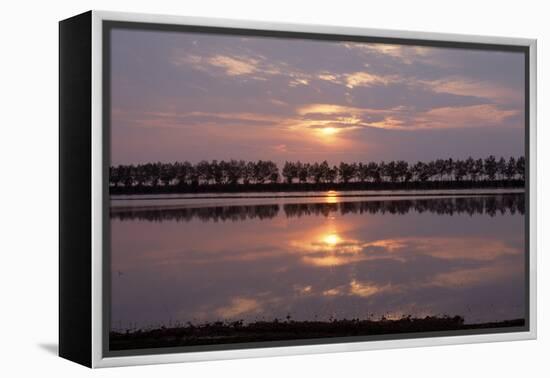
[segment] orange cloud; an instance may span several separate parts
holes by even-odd
[[[300,107],[296,110],[297,114],[301,115],[320,114],[361,114],[366,110],[364,109],[333,104],[308,104]]]
[[[379,285],[371,283],[364,283],[354,280],[350,281],[350,295],[359,296],[365,298],[384,292],[393,291],[396,289],[389,284],[387,285]]]
[[[328,81],[337,84],[341,84],[342,82],[340,79],[340,75],[335,74],[330,72],[324,71],[317,75],[317,77],[319,80]]]
[[[322,294],[324,296],[338,296],[343,294],[344,293],[342,288],[340,287],[336,288],[334,288],[323,291]]]
[[[332,288],[322,291],[322,295],[327,297],[340,296],[358,296],[363,298],[367,298],[373,296],[377,294],[388,292],[394,292],[403,289],[398,286],[392,286],[391,284],[381,285],[375,283],[369,282],[361,282],[354,279],[348,285],[344,285]]]
[[[294,291],[301,295],[307,295],[312,293],[312,286],[310,285],[302,286],[298,285],[294,285]]]
[[[233,298],[228,306],[221,307],[215,311],[220,317],[225,318],[234,318],[234,317],[246,314],[252,314],[256,313],[261,312],[261,308],[260,304],[257,300],[248,298],[238,297],[237,298]]]

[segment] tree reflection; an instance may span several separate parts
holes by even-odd
[[[428,212],[443,215],[449,215],[465,213],[470,215],[479,214],[497,215],[497,213],[524,214],[524,194],[512,194],[508,195],[501,195],[470,197],[437,198],[425,199],[411,199],[374,201],[327,203],[284,204],[284,211],[287,217],[307,215],[323,215],[327,216],[331,213],[338,212],[343,215],[350,213],[388,214],[405,214],[411,211],[418,213]]]
[[[471,215],[478,214],[486,214],[493,217],[499,214],[525,214],[524,194],[504,194],[499,195],[468,197],[434,198],[360,201],[332,203],[289,203],[281,206],[286,217],[317,216],[327,216],[338,213],[342,215],[349,214],[405,214],[409,212],[423,213],[428,212],[442,215],[465,214]],[[168,208],[164,207],[144,208],[112,208],[110,214],[111,218],[121,220],[171,221],[186,222],[197,219],[206,222],[242,221],[252,219],[271,219],[279,215],[281,208],[279,204],[237,205],[189,208]]]
[[[220,221],[243,221],[249,219],[271,219],[278,215],[279,211],[279,205],[274,204],[268,205],[238,206],[223,206],[190,208],[165,208],[161,207],[149,208],[133,208],[111,209],[111,218],[122,220],[127,220],[168,221],[187,222],[196,219],[206,222],[207,221],[219,222]]]

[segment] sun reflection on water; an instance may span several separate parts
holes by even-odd
[[[334,191],[335,190],[331,190],[327,192],[325,198],[325,203],[329,203],[329,204],[338,202],[338,192]]]

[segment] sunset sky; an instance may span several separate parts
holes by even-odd
[[[451,157],[519,156],[524,154],[524,58],[523,53],[325,41],[114,29],[112,33],[112,65],[111,164],[133,163],[240,159],[247,160],[270,159],[280,164],[287,160],[308,162],[328,160],[332,165],[341,162],[395,160],[402,159],[411,162]]]

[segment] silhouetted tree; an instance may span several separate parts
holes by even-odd
[[[517,173],[517,169],[516,160],[513,158],[515,157],[510,157],[510,158],[506,166],[506,168],[505,175],[508,180],[514,179]]]
[[[118,185],[121,181],[123,177],[121,174],[120,170],[120,166],[116,166],[118,167],[110,167],[109,170],[109,175],[110,185],[115,186],[113,187],[118,187]]]
[[[357,165],[356,175],[359,182],[364,183],[368,178],[369,177],[368,166],[367,164],[359,163]]]
[[[473,180],[475,181],[481,176],[485,175],[485,171],[484,166],[483,159],[480,158],[476,160],[474,166],[474,171],[476,179]]]
[[[369,162],[367,165],[368,176],[373,182],[377,182],[377,183],[381,181],[381,178],[379,165],[375,162]]]
[[[516,164],[516,174],[518,174],[520,176],[521,180],[525,180],[525,159],[522,155],[522,157],[518,158]]]
[[[332,183],[334,183],[338,176],[338,167],[334,166],[333,167],[328,169],[326,174],[326,178],[327,182]]]
[[[400,160],[395,163],[395,175],[403,182],[408,181],[410,180],[409,173],[408,164],[406,161]]]
[[[502,179],[505,177],[506,173],[506,166],[507,168],[506,160],[502,157],[497,161],[496,166],[497,179]]]
[[[441,181],[445,172],[446,168],[446,164],[445,160],[441,159],[437,159],[434,163],[434,174],[435,174],[439,177],[439,181]]]
[[[354,165],[341,162],[339,166],[339,176],[340,180],[344,183],[347,183],[354,177],[356,168]]]
[[[296,164],[298,175],[298,179],[300,183],[306,183],[308,179],[309,171],[309,164],[302,164],[299,160]]]
[[[317,184],[322,181],[323,176],[322,171],[319,164],[318,163],[314,163],[309,166],[308,175],[308,176],[311,180],[312,181]]]
[[[462,180],[467,174],[468,173],[467,168],[467,163],[461,160],[456,160],[454,163],[454,172],[453,170],[455,180],[458,181],[462,181]]]
[[[444,166],[444,174],[448,180],[449,179],[452,178],[455,170],[455,161],[451,158],[450,158],[446,160]]]
[[[284,165],[282,172],[282,175],[285,179],[287,183],[291,184],[292,183],[294,179],[298,178],[298,170],[296,164],[287,161]]]
[[[475,161],[471,156],[467,158],[465,162],[465,168],[469,176],[469,178],[471,181],[475,181],[477,177],[477,175],[474,170],[475,170]]]
[[[255,164],[254,162],[249,162],[244,166],[242,174],[243,182],[245,184],[249,184],[252,179],[254,178]]]
[[[487,177],[491,181],[495,179],[497,171],[497,165],[496,158],[492,155],[491,155],[485,159],[484,163],[484,167],[485,173]]]

